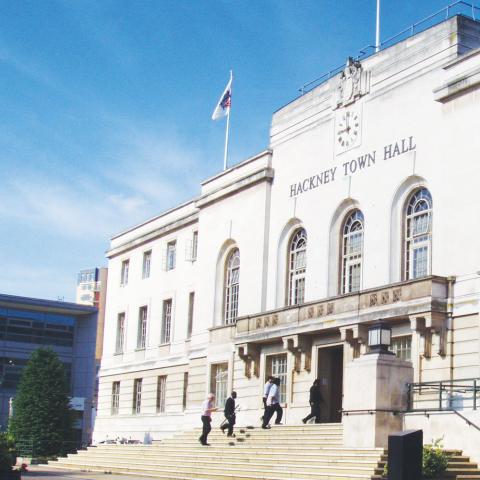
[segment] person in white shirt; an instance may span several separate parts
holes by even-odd
[[[208,446],[207,439],[208,435],[211,430],[211,412],[219,410],[215,406],[215,395],[212,393],[208,394],[206,400],[202,404],[202,414],[201,418],[203,427],[202,434],[199,438],[200,443],[203,445]]]
[[[266,429],[270,428],[269,424],[270,420],[275,412],[277,413],[276,417],[275,424],[281,424],[281,420],[283,415],[283,410],[280,404],[280,378],[274,378],[273,383],[271,387],[266,401],[267,407],[262,424],[262,428]]]
[[[273,384],[274,377],[273,376],[269,376],[266,383],[265,382],[264,388],[263,399],[262,397],[264,408],[264,414],[261,418],[262,422],[263,422],[267,407],[267,399],[271,388]]]

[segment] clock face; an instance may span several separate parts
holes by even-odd
[[[345,110],[339,116],[336,127],[336,141],[341,150],[347,149],[353,146],[358,141],[360,130],[360,121],[359,114],[351,110]]]

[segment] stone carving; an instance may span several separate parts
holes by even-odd
[[[393,302],[395,303],[399,301],[401,301],[402,297],[402,289],[400,288],[393,290]]]
[[[359,98],[369,92],[370,82],[370,76],[369,72],[365,71],[359,61],[349,57],[346,63],[346,67],[340,75],[338,81],[335,92],[334,97],[333,109],[349,105],[355,102]]]
[[[251,378],[252,374],[258,378],[259,376],[260,355],[260,351],[259,346],[247,343],[245,344],[237,345],[237,354],[241,360],[243,360],[245,369],[244,370],[244,374],[246,378]]]
[[[376,306],[378,303],[377,293],[372,293],[370,296],[370,306]]]
[[[302,366],[302,358],[303,360],[303,369],[308,372],[312,371],[311,370],[311,352],[312,348],[311,337],[304,335],[292,335],[290,336],[282,337],[283,344],[285,349],[293,354],[294,358],[294,368],[297,373],[301,372]]]

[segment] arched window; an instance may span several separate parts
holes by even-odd
[[[305,293],[306,256],[307,236],[305,229],[299,229],[294,233],[290,242],[288,258],[289,265],[288,278],[288,305],[296,305],[304,303]]]
[[[341,266],[342,270],[341,283],[341,289],[342,293],[349,293],[359,291],[361,286],[363,246],[364,222],[363,213],[359,210],[355,210],[349,214],[344,223],[342,239],[342,257]]]
[[[239,284],[240,262],[240,257],[239,248],[234,248],[227,257],[226,264],[224,295],[224,320],[225,324],[229,324],[234,323],[237,317],[238,313]]]
[[[412,193],[407,201],[405,213],[405,230],[404,271],[406,280],[413,279],[429,275],[430,271],[430,265],[431,245],[432,237],[431,233],[432,213],[432,199],[429,191],[424,187]]]

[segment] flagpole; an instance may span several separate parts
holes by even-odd
[[[376,19],[376,35],[375,52],[378,52],[380,49],[380,0],[377,0]]]
[[[228,145],[229,139],[229,127],[230,119],[231,103],[228,109],[227,119],[226,126],[225,144],[224,155],[224,172],[227,168]],[[230,81],[231,83],[233,77],[232,70],[230,70]],[[230,96],[230,103],[231,101],[231,94]],[[232,88],[231,85],[230,83],[230,88]]]
[[[227,160],[228,150],[229,132],[230,112],[230,107],[227,115],[226,130],[225,140],[224,159],[224,170],[228,169],[227,168]]]

